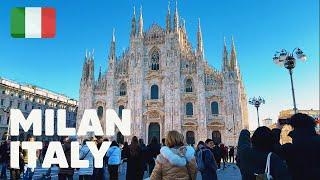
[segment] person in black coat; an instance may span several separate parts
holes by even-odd
[[[290,120],[290,123],[294,129],[294,130],[289,133],[289,135],[292,139],[292,144],[285,144],[281,146],[281,155],[286,161],[288,165],[289,170],[294,180],[298,180],[302,179],[309,180],[316,180],[320,179],[320,174],[319,176],[320,168],[320,155],[319,157],[320,149],[320,136],[316,134],[315,128],[315,120],[311,117],[305,114],[299,113],[292,116]]]
[[[242,130],[239,137],[238,146],[238,152],[239,162],[237,162],[239,166],[242,177],[243,180],[255,180],[256,177],[255,174],[262,174],[265,172],[267,157],[269,153],[273,150],[274,140],[271,130],[264,126],[256,129],[251,139],[252,145],[250,141],[250,132],[247,130]],[[282,159],[276,154],[272,153],[270,160],[270,172],[274,180],[287,180],[291,179],[286,165]]]
[[[220,147],[219,148],[219,144],[216,143],[212,149],[211,150],[213,154],[216,161],[216,163],[219,170],[221,166],[222,153],[223,153]]]
[[[58,175],[58,179],[61,180],[73,180],[74,168],[69,167],[71,166],[71,141],[75,140],[77,139],[72,139],[68,137],[64,139],[63,149],[66,157],[67,163],[68,161],[68,168],[60,168]]]
[[[138,142],[138,138],[135,136],[132,137],[131,143],[129,147],[129,155],[127,165],[126,180],[142,180],[143,178],[144,169],[143,168],[143,156],[142,151],[140,147]]]
[[[158,154],[160,154],[161,145],[158,142],[157,138],[154,136],[153,138],[152,136],[151,142],[147,147],[147,161],[149,169],[149,174],[150,176],[155,166],[155,160]]]

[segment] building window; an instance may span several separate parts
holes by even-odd
[[[28,104],[25,104],[25,110],[29,109],[28,108]]]
[[[122,111],[124,108],[124,106],[122,105],[120,105],[118,110],[118,114],[121,120],[122,116]]]
[[[154,50],[151,55],[151,70],[159,70],[159,56],[160,56],[158,51],[156,50]]]
[[[20,93],[18,96],[20,99],[22,97]]]
[[[126,85],[125,83],[121,83],[120,88],[120,96],[125,96],[126,94],[126,88],[127,90]]]
[[[102,106],[99,106],[97,110],[97,113],[100,120],[102,119],[103,115],[103,111],[104,111]]]
[[[185,91],[188,92],[192,92],[193,91],[192,86],[192,80],[190,79],[188,79],[186,80],[185,89],[186,87]]]
[[[193,104],[190,102],[189,101],[186,105],[186,115],[188,116],[192,116],[193,114]]]
[[[21,103],[19,102],[18,101],[17,108],[20,109]]]
[[[214,100],[211,104],[211,113],[214,115],[218,115],[219,114],[219,110],[218,103],[215,101]]]
[[[4,91],[3,89],[2,94],[5,94],[5,90]]]
[[[159,89],[157,85],[152,85],[151,88],[151,99],[159,99]]]
[[[3,105],[4,105],[4,99],[1,99],[1,103],[0,104]]]
[[[10,101],[9,106],[10,107],[12,107],[13,101]]]

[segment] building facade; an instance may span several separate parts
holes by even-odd
[[[32,85],[19,83],[6,79],[0,77],[0,136],[4,141],[8,133],[8,126],[10,119],[10,109],[20,109],[23,114],[25,118],[27,118],[32,109],[42,109],[42,125],[43,133],[44,135],[45,123],[45,113],[44,113],[46,109],[66,109],[66,123],[68,127],[75,127],[76,125],[77,101],[60,94],[41,88]],[[25,133],[21,131],[20,136],[16,139],[23,140],[26,138],[28,134],[32,135],[32,130]],[[52,137],[44,137],[37,138],[43,140],[55,140],[60,139],[56,135]],[[55,114],[55,123],[56,121],[56,112]]]
[[[279,125],[278,125],[281,129],[280,143],[283,144],[288,143],[292,143],[292,139],[288,134],[293,130],[291,126],[286,123],[289,123],[288,118],[292,118],[290,117],[295,114],[293,109],[288,109],[290,110],[284,110],[279,113],[278,122]],[[301,113],[306,114],[316,119],[318,119],[320,114],[320,111],[311,109],[312,110],[297,110],[297,113]],[[319,132],[319,126],[317,124],[316,128],[318,134]]]
[[[231,52],[229,57],[225,41],[223,47],[222,70],[220,71],[209,65],[204,55],[204,49],[201,28],[199,19],[197,38],[197,44],[194,51],[188,37],[185,21],[181,21],[178,10],[176,6],[172,17],[169,5],[166,19],[166,28],[161,27],[157,24],[153,24],[144,32],[142,9],[140,9],[140,16],[136,19],[135,9],[131,21],[130,44],[121,56],[116,56],[116,40],[113,32],[107,64],[108,68],[104,74],[100,69],[98,77],[94,78],[94,54],[86,52],[80,84],[80,94],[78,114],[78,123],[85,109],[95,108],[104,128],[105,109],[115,109],[121,118],[122,108],[131,109],[132,115],[132,122],[131,126],[132,134],[149,142],[154,135],[159,139],[164,138],[166,133],[170,130],[177,130],[183,133],[188,144],[193,144],[201,140],[212,138],[216,141],[221,141],[228,145],[235,145],[241,128],[248,128],[247,99],[237,60],[235,45],[232,38]],[[119,141],[132,139],[130,137],[123,137],[119,131],[114,137]]]

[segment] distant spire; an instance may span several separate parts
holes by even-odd
[[[115,28],[113,28],[112,38],[112,42],[115,42]]]
[[[203,54],[203,46],[202,33],[201,29],[200,18],[198,20],[198,29],[197,36],[198,44],[197,45],[198,49],[197,49],[199,53]]]
[[[131,31],[131,35],[133,38],[136,34],[136,18],[135,5],[133,8],[133,14],[131,28],[132,28]]]
[[[170,0],[168,0],[168,8],[166,20],[166,31],[167,33],[171,32],[171,22],[170,7]]]
[[[88,50],[86,48],[85,53],[85,57],[87,60],[88,56]]]
[[[177,32],[178,32],[179,26],[179,18],[178,9],[178,5],[177,0],[176,0],[176,4],[174,18],[174,31]]]
[[[102,75],[101,68],[101,64],[99,68],[98,82],[101,82]]]
[[[223,71],[229,70],[228,69],[229,66],[228,61],[228,53],[226,45],[226,39],[224,36],[224,41],[223,56],[223,69],[222,67]]]
[[[231,69],[235,71],[236,70],[238,69],[238,65],[237,61],[236,52],[234,41],[233,35],[232,37],[232,43],[231,50],[230,61],[230,65]]]
[[[139,37],[142,37],[143,35],[143,19],[142,10],[142,6],[140,7],[140,11],[139,26],[139,32],[138,30]]]

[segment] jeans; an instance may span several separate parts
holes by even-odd
[[[58,177],[59,180],[73,180],[73,175],[71,175],[59,174]]]
[[[79,180],[90,180],[95,178],[91,175],[80,175],[79,178]]]
[[[34,174],[34,170],[30,169],[32,168],[25,167],[26,170],[24,171],[23,180],[32,180],[33,174]]]
[[[119,165],[108,165],[108,169],[110,176],[110,180],[118,180],[118,169]]]
[[[7,164],[8,163],[4,162],[0,165],[2,165],[1,172],[1,177],[7,177],[6,172],[7,168]]]

